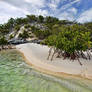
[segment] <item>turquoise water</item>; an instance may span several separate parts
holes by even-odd
[[[30,66],[25,63],[20,53],[15,50],[7,50],[9,51],[4,51],[0,52],[0,92],[92,92],[92,81],[88,80],[81,79],[77,78],[75,79],[74,77],[74,79],[70,77],[64,78],[58,78],[48,75],[41,73],[35,70]]]

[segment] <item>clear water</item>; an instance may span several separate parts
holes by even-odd
[[[92,81],[88,80],[80,79],[74,78],[74,79],[70,77],[64,78],[58,78],[48,75],[41,73],[35,70],[30,66],[25,63],[20,53],[15,50],[11,50],[7,51],[4,51],[0,52],[0,92],[92,92]]]

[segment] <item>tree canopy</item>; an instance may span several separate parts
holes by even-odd
[[[65,27],[61,28],[61,31],[56,34],[50,36],[45,40],[45,44],[46,44],[50,47],[54,49],[54,54],[56,53],[61,54],[64,58],[68,58],[67,57],[74,60],[79,58],[81,53],[83,55],[84,55],[84,51],[86,51],[91,48],[92,48],[92,43],[90,39],[91,39],[90,36],[90,32],[83,31],[81,30],[77,30],[77,27],[75,31],[75,26],[68,26],[70,27]],[[84,59],[84,56],[83,57]]]

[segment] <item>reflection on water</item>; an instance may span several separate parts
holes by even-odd
[[[58,79],[60,78],[55,78],[55,77],[44,74],[41,73],[36,71],[31,67],[25,63],[23,59],[19,53],[15,50],[10,50],[8,51],[4,51],[0,52],[0,92],[92,92],[92,81],[85,80],[85,81],[81,79],[77,79],[65,78]]]

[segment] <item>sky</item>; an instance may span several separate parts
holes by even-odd
[[[38,15],[49,16],[53,16],[58,18],[62,20],[68,20],[72,21],[76,20],[76,21],[81,23],[88,22],[92,21],[92,0],[0,0],[0,24],[7,22],[11,17],[15,18],[20,17],[25,17],[27,15],[31,14]]]

